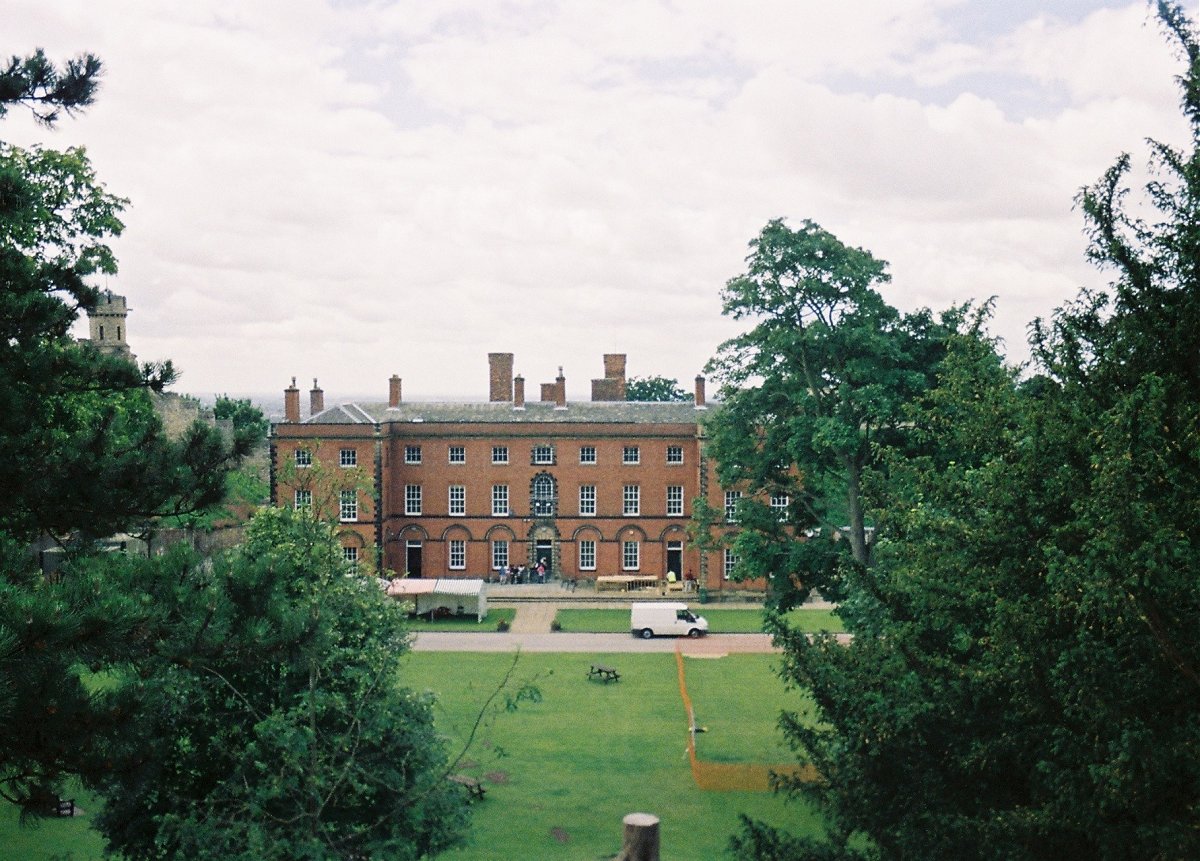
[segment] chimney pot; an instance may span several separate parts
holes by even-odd
[[[389,381],[389,408],[398,408],[401,402],[402,388],[402,379],[397,375],[393,374]]]
[[[705,386],[706,381],[704,376],[698,374],[695,380],[695,405],[696,409],[706,409]]]
[[[565,378],[563,375],[562,367],[560,365],[558,376],[555,383],[555,397],[556,409],[566,409],[566,397]]]

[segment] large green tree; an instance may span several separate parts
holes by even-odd
[[[846,616],[853,642],[811,641],[779,624],[786,679],[813,691],[813,713],[784,716],[784,731],[825,777],[820,783],[787,787],[814,797],[830,826],[826,840],[801,839],[750,822],[735,841],[739,856],[756,858],[1165,859],[1200,857],[1200,591],[1200,558],[1193,528],[1200,511],[1200,209],[1200,49],[1193,26],[1175,4],[1159,3],[1158,15],[1185,60],[1182,105],[1192,133],[1186,150],[1153,141],[1145,196],[1132,207],[1128,155],[1080,196],[1093,260],[1114,274],[1110,291],[1085,293],[1033,330],[1039,375],[1020,382],[979,338],[952,338],[936,384],[909,413],[928,450],[891,459],[879,497],[880,540],[874,566],[845,568],[856,604]]]
[[[795,572],[804,587],[837,588],[830,578],[835,557],[847,551],[858,565],[870,565],[870,525],[864,498],[868,473],[879,466],[884,451],[905,442],[906,405],[929,387],[948,334],[962,323],[962,309],[955,309],[937,321],[926,310],[906,316],[885,302],[877,288],[889,280],[885,264],[865,250],[848,246],[810,220],[795,227],[774,219],[751,241],[746,272],[728,281],[722,294],[725,315],[752,323],[750,330],[724,343],[707,368],[721,383],[722,408],[707,421],[708,448],[723,487],[745,491],[737,517],[745,527],[736,541],[739,559],[745,572]],[[789,500],[785,516],[768,504],[771,497]],[[809,532],[813,540],[802,544],[792,540],[798,532]]]
[[[86,555],[97,538],[142,527],[156,517],[199,510],[222,498],[227,468],[242,454],[213,429],[195,425],[179,439],[168,438],[151,404],[149,390],[162,388],[174,378],[169,364],[141,367],[75,342],[69,331],[78,316],[96,305],[99,294],[90,282],[96,275],[116,273],[115,259],[107,243],[121,231],[120,212],[126,202],[108,193],[96,179],[83,150],[22,149],[0,142],[0,353],[0,436],[9,454],[0,464],[0,744],[0,797],[40,814],[78,763],[78,755],[111,720],[95,711],[80,676],[84,671],[126,658],[144,609],[87,566],[73,566],[71,577],[44,578],[29,547],[39,535],[59,541],[70,556]],[[5,89],[0,104],[23,99]],[[61,93],[64,106],[87,102]]]
[[[401,608],[384,595],[373,578],[350,576],[331,527],[302,510],[264,509],[251,522],[246,543],[229,557],[202,564],[186,555],[111,567],[111,574],[155,609],[147,653],[136,658],[102,697],[106,710],[133,713],[132,728],[95,750],[87,774],[107,800],[96,822],[111,847],[130,859],[265,859],[424,858],[460,840],[467,822],[462,787],[445,779],[450,768],[443,741],[434,731],[429,697],[400,687],[400,665],[408,644]]]

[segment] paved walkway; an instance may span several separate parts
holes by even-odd
[[[510,630],[510,634],[527,634],[550,633],[551,629],[551,624],[559,608],[557,604],[545,602],[537,603],[524,603],[516,605],[516,613]],[[494,602],[491,606],[503,606],[502,602]]]
[[[634,637],[630,634],[531,633],[523,634],[513,631],[506,633],[465,633],[421,632],[416,635],[413,651],[512,652],[518,650],[532,652],[609,653],[654,653],[673,652],[678,644],[685,656],[713,656],[732,653],[768,653],[777,651],[766,634],[712,634],[698,638],[657,637],[649,640]]]

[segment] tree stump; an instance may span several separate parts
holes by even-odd
[[[659,849],[660,845],[659,830],[659,817],[646,813],[631,813],[623,818],[624,830],[623,849],[614,861],[659,861]]]

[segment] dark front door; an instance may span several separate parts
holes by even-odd
[[[408,541],[406,544],[406,570],[409,577],[418,578],[422,576],[421,570],[422,566],[422,545],[420,541]]]
[[[667,572],[673,572],[677,575],[677,579],[681,579],[683,574],[682,567],[682,561],[683,543],[680,541],[670,541],[667,546]]]
[[[544,560],[546,571],[546,576],[551,577],[553,569],[553,544],[552,540],[546,539],[538,539],[535,543],[535,553],[532,567],[536,570],[538,563]]]

